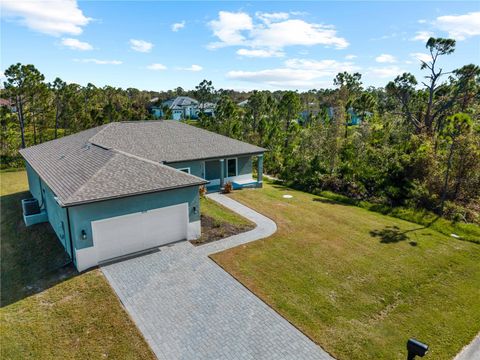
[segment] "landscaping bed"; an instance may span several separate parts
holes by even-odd
[[[200,245],[225,238],[234,235],[251,230],[255,227],[255,224],[214,201],[207,198],[201,198],[201,202],[200,206],[201,212],[201,218],[202,234],[200,238],[192,241],[190,242],[195,245]]]

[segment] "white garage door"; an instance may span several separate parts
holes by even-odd
[[[121,256],[163,245],[176,241],[187,239],[188,215],[188,204],[184,203],[177,205],[156,209],[145,212],[130,214],[91,222],[92,228],[94,246],[96,250],[99,262]]]

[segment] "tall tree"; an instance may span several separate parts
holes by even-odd
[[[10,66],[5,72],[5,76],[7,81],[3,83],[9,97],[15,102],[21,135],[21,147],[26,148],[25,134],[26,116],[25,107],[31,97],[31,95],[42,81],[44,81],[44,75],[39,72],[33,65],[23,65],[19,63]]]
[[[348,127],[350,123],[349,113],[353,106],[356,100],[360,94],[362,89],[361,74],[357,73],[351,74],[347,72],[343,72],[336,75],[334,81],[334,85],[338,87],[338,95],[339,99],[345,106],[345,120],[344,118],[345,133],[344,137],[346,138],[348,135]]]
[[[422,84],[426,87],[428,94],[428,100],[423,122],[427,133],[432,134],[434,118],[433,113],[433,108],[435,104],[435,96],[441,85],[439,82],[440,78],[444,75],[443,69],[437,67],[437,63],[439,56],[452,54],[455,50],[456,41],[452,39],[436,38],[430,37],[426,44],[426,47],[429,51],[432,60],[428,62],[422,60],[421,70],[428,69],[430,73],[424,77],[429,81]]]
[[[57,77],[53,82],[49,84],[50,89],[53,91],[54,95],[55,117],[55,125],[54,134],[55,140],[58,136],[58,131],[60,124],[61,117],[64,115],[64,110],[66,105],[65,102],[65,98],[66,82]]]
[[[204,79],[200,84],[195,87],[195,94],[196,98],[199,102],[199,106],[201,114],[202,113],[204,113],[205,108],[205,104],[209,102],[212,102],[214,98],[215,90],[212,81],[207,81],[209,80]]]
[[[264,92],[254,90],[248,99],[246,107],[246,115],[249,120],[251,120],[251,128],[253,132],[256,132],[260,120],[265,114],[267,110],[267,98]]]
[[[441,215],[443,212],[448,189],[448,185],[450,177],[450,173],[452,168],[452,162],[453,156],[462,138],[466,136],[472,130],[473,122],[469,115],[464,113],[458,113],[447,118],[446,126],[442,131],[441,136],[447,143],[449,145],[446,168],[443,187],[441,196],[440,209]]]
[[[301,108],[301,102],[298,93],[291,91],[287,91],[282,97],[279,103],[279,115],[281,118],[284,125],[285,138],[284,143],[285,151],[288,147],[290,142],[290,130],[292,123],[298,121]]]

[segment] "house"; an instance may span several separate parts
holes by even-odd
[[[15,103],[8,99],[0,98],[0,107],[4,107],[10,111],[11,112],[16,112],[16,108]]]
[[[354,111],[352,107],[347,110],[348,121],[348,125],[351,126],[360,125],[360,124],[363,120],[361,116]],[[333,118],[334,114],[334,108],[330,106],[327,110],[329,118]],[[365,112],[365,117],[367,118],[373,114],[369,112]]]
[[[115,122],[24,149],[20,151],[25,160],[30,191],[33,197],[22,201],[26,226],[41,222],[49,222],[61,243],[79,271],[87,269],[105,261],[177,241],[198,238],[201,233],[199,195],[199,187],[205,186],[212,191],[217,191],[229,180],[235,188],[250,187],[262,187],[263,155],[265,149],[176,121],[163,120],[151,121]],[[258,157],[258,179],[252,179],[252,157]]]
[[[214,115],[215,104],[209,103],[199,104],[199,102],[191,97],[183,96],[178,96],[178,97],[171,99],[162,102],[161,106],[151,106],[150,109],[151,113],[157,118],[165,117],[164,110],[166,108],[170,109],[171,113],[171,119],[176,120],[193,119],[197,119],[199,113],[202,108],[204,113],[210,116]]]

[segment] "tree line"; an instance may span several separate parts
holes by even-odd
[[[263,91],[241,92],[214,88],[211,81],[205,80],[190,92],[180,88],[165,92],[144,91],[109,87],[98,88],[91,84],[84,87],[57,79],[52,83],[45,83],[43,75],[32,65],[13,64],[5,73],[7,79],[0,97],[10,100],[17,110],[13,113],[2,106],[2,167],[20,166],[17,149],[113,121],[145,119],[152,118],[147,109],[154,96],[157,103],[174,96],[183,95],[193,96],[201,103],[216,102],[215,117],[200,114],[197,125],[222,134],[267,148],[264,164],[266,172],[281,178],[291,185],[314,193],[327,190],[343,194],[351,198],[387,205],[427,209],[458,221],[480,223],[480,67],[472,63],[448,72],[441,67],[442,58],[454,54],[455,40],[431,37],[425,45],[432,59],[420,62],[424,76],[420,79],[409,73],[400,74],[383,88],[363,87],[361,73],[339,73],[333,81],[334,88],[302,92],[288,91]],[[352,121],[355,116],[361,119],[359,124]],[[240,106],[239,101],[248,100]]]

